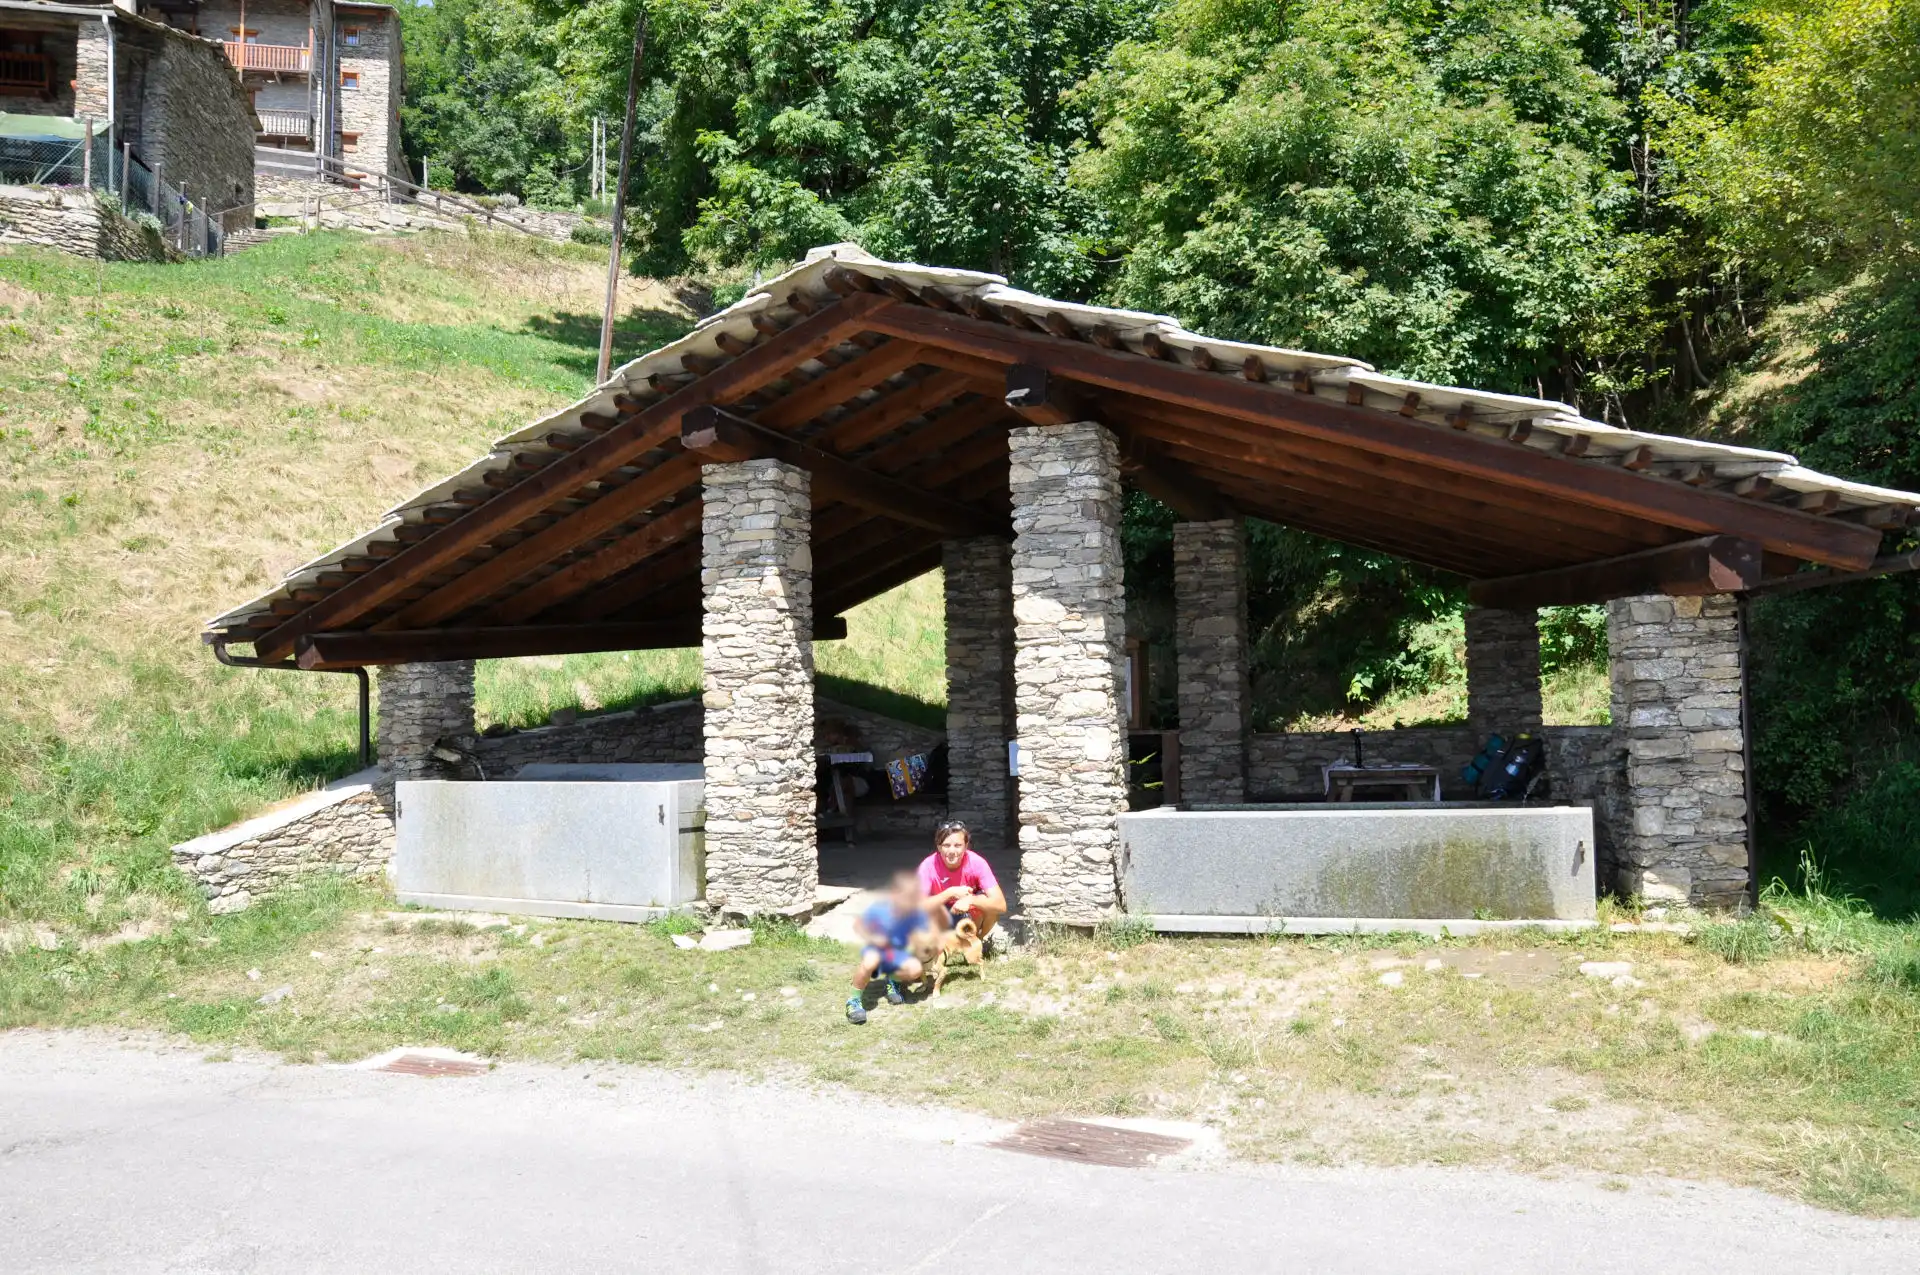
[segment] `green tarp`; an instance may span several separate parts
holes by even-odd
[[[0,138],[80,142],[85,138],[85,124],[81,121],[65,117],[43,115],[0,112]]]

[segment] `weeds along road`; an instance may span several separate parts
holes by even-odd
[[[1243,1170],[1200,1156],[1176,1167],[1109,1169],[1020,1155],[986,1145],[1007,1128],[988,1120],[724,1077],[612,1066],[505,1065],[482,1077],[437,1079],[250,1060],[208,1062],[201,1051],[118,1043],[97,1035],[21,1031],[0,1035],[0,1271],[477,1271],[926,1272],[956,1267],[1005,1271],[1641,1272],[1914,1271],[1920,1224],[1837,1217],[1750,1191],[1645,1179],[1611,1191],[1598,1184],[1469,1171]]]

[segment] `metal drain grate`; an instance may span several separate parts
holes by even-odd
[[[465,1060],[437,1058],[418,1054],[405,1054],[376,1069],[385,1072],[430,1078],[475,1076],[484,1074],[490,1069],[486,1063]]]
[[[1161,1158],[1184,1152],[1193,1144],[1187,1139],[1124,1128],[1062,1119],[1046,1119],[1023,1124],[1005,1137],[988,1145],[1020,1153],[1082,1163],[1119,1167],[1144,1167]]]

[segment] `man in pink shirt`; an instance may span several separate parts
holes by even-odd
[[[1005,896],[988,862],[971,848],[970,834],[963,821],[943,822],[935,832],[935,851],[920,864],[918,875],[928,914],[937,926],[949,928],[966,915],[974,920],[982,937],[986,936],[1008,909]]]

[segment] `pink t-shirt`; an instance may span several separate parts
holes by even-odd
[[[949,869],[937,851],[924,859],[917,872],[924,896],[930,897],[953,887],[963,885],[973,893],[985,894],[998,888],[996,879],[986,860],[969,848],[957,869]]]

